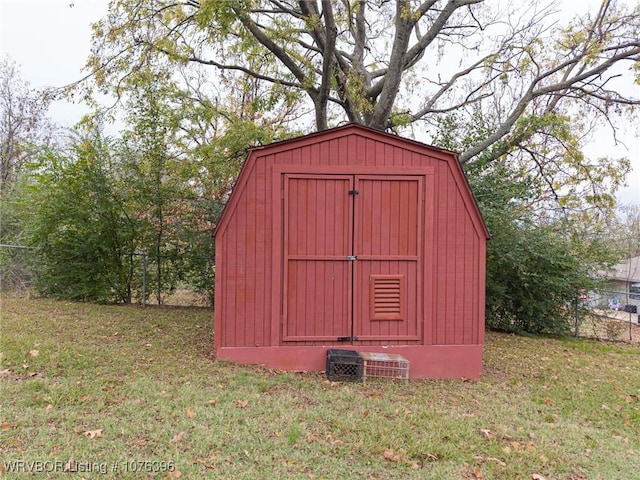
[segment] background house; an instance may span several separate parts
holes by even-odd
[[[608,280],[605,295],[607,299],[608,306],[617,310],[625,310],[631,313],[640,313],[640,256],[635,256],[627,259],[617,264],[608,272],[604,273],[604,277]]]

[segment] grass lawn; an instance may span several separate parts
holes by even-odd
[[[469,479],[637,479],[640,465],[640,347],[573,339],[563,340],[487,334],[484,373],[480,381],[434,380],[404,382],[376,381],[363,384],[331,383],[320,373],[295,374],[215,361],[212,357],[212,313],[207,309],[105,306],[36,299],[1,298],[0,477],[21,478],[30,472],[39,478],[65,476],[72,470],[75,478],[108,478],[385,479],[400,478]]]

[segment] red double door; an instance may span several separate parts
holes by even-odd
[[[423,235],[424,181],[422,176],[336,175],[285,175],[284,208],[284,253],[283,340],[289,342],[381,342],[398,340],[417,341],[421,336],[422,286],[421,272]]]

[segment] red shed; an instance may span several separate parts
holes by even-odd
[[[484,324],[486,228],[455,153],[357,125],[348,125],[251,150],[215,232],[216,258],[214,342],[217,358],[243,363],[260,363],[276,369],[314,371],[324,370],[328,348],[400,354],[409,361],[411,378],[478,377],[481,373]]]

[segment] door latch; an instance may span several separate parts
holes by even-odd
[[[353,255],[348,255],[350,256],[346,256],[346,260],[349,261],[353,261],[357,260],[357,256]]]

